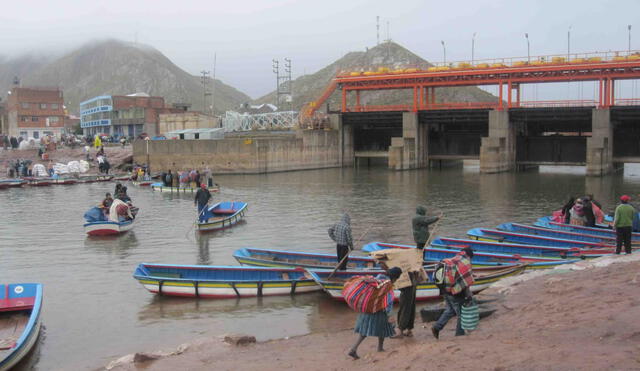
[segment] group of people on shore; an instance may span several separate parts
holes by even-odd
[[[184,171],[177,171],[174,173],[170,170],[166,173],[161,173],[161,179],[164,186],[168,187],[189,188],[199,188],[203,185],[206,187],[213,187],[214,185],[212,174],[210,169],[207,167],[201,174],[200,170],[195,169]]]
[[[473,295],[470,288],[474,282],[471,260],[474,254],[470,247],[465,247],[459,254],[452,258],[443,260],[434,273],[435,282],[445,300],[446,308],[437,321],[431,328],[432,335],[438,340],[441,331],[452,317],[458,316],[455,334],[457,336],[465,335],[461,322],[462,306],[471,302]],[[399,307],[396,321],[398,329],[397,333],[390,317],[393,305],[392,301],[382,310],[372,313],[359,313],[354,330],[358,335],[355,344],[348,350],[348,355],[355,359],[359,358],[357,351],[359,346],[366,337],[371,336],[378,338],[378,351],[384,351],[384,341],[386,337],[395,338],[412,337],[416,312],[416,294],[418,282],[415,275],[409,274],[411,285],[400,289]],[[329,228],[328,233],[332,240],[336,242],[337,258],[340,263],[336,269],[343,270],[347,268],[349,251],[353,250],[353,242],[349,215],[345,213],[339,222]],[[429,226],[437,222],[441,217],[427,216],[427,208],[419,205],[416,209],[416,214],[412,219],[412,228],[416,248],[422,250],[430,239]],[[398,267],[391,267],[384,273],[375,277],[379,287],[385,287],[385,281],[396,282],[404,272]]]

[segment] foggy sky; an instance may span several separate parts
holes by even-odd
[[[158,49],[179,66],[194,75],[204,69],[213,70],[213,53],[217,52],[216,77],[255,98],[274,90],[275,80],[271,65],[272,58],[292,58],[294,76],[315,72],[350,51],[361,51],[376,44],[376,15],[381,17],[380,39],[387,39],[387,21],[390,38],[431,62],[440,62],[444,58],[441,40],[445,40],[447,61],[471,60],[471,36],[475,33],[475,59],[528,55],[525,33],[529,34],[532,55],[558,54],[567,52],[567,31],[571,25],[571,52],[627,50],[627,25],[632,24],[632,49],[640,49],[640,24],[633,24],[640,13],[640,0],[601,1],[551,0],[523,1],[518,0],[432,1],[407,0],[395,1],[333,0],[311,1],[280,0],[172,1],[117,0],[103,1],[40,0],[4,2],[0,16],[0,54],[11,55],[34,51],[66,51],[94,39],[114,38],[148,44]],[[561,94],[548,89],[550,95]]]

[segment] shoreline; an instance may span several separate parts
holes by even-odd
[[[367,338],[359,349],[361,359],[353,360],[346,354],[356,337],[351,328],[329,333],[316,333],[237,346],[224,343],[220,337],[202,338],[170,350],[138,354],[138,362],[134,362],[134,353],[122,357],[101,369],[124,370],[135,370],[140,367],[150,370],[199,370],[215,368],[225,370],[237,369],[260,370],[304,367],[311,370],[341,369],[417,369],[454,367],[460,369],[514,370],[519,369],[630,369],[640,367],[640,357],[635,356],[640,348],[640,324],[636,318],[640,311],[640,290],[638,285],[640,262],[640,252],[629,256],[609,256],[587,261],[583,261],[558,269],[531,272],[499,281],[479,296],[500,294],[502,298],[494,304],[497,313],[481,321],[478,329],[465,337],[454,337],[455,318],[451,320],[441,333],[440,340],[434,339],[430,331],[430,323],[422,323],[418,312],[413,338],[385,339],[385,352],[376,352],[377,339]]]

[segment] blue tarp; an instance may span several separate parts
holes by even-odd
[[[89,209],[84,215],[85,220],[90,223],[92,222],[107,221],[107,219],[100,208],[96,207],[92,207],[94,208]]]

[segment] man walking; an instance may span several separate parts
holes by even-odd
[[[331,239],[337,243],[337,256],[338,262],[343,262],[339,265],[338,270],[345,270],[347,266],[349,252],[353,249],[353,243],[350,222],[350,218],[348,214],[344,213],[340,221],[328,229],[328,233]],[[343,257],[345,261],[342,261]]]
[[[616,254],[620,254],[622,245],[624,244],[626,254],[631,254],[631,248],[632,228],[634,216],[636,212],[634,208],[628,202],[632,199],[627,194],[620,197],[621,204],[616,207],[614,217],[614,227],[616,231]]]
[[[197,204],[199,222],[202,223],[206,221],[205,212],[205,208],[206,208],[211,197],[211,195],[205,184],[203,183],[196,193],[195,197],[194,204]]]
[[[473,296],[470,288],[474,281],[471,260],[473,256],[473,250],[469,247],[465,247],[460,253],[453,258],[443,260],[441,266],[437,268],[434,274],[434,279],[444,297],[446,305],[445,310],[435,324],[431,328],[433,336],[438,340],[440,332],[451,318],[457,315],[457,324],[455,334],[457,336],[465,335],[461,322],[461,315],[462,305],[466,302],[470,302]]]

